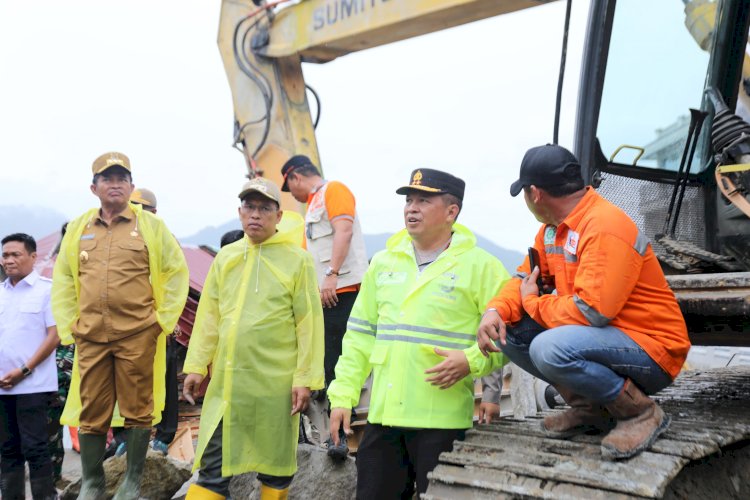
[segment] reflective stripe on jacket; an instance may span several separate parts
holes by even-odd
[[[500,262],[482,249],[477,248],[475,236],[461,224],[455,224],[453,237],[449,247],[419,275],[411,239],[405,229],[389,239],[386,249],[375,255],[366,274],[350,317],[343,343],[343,352],[336,366],[336,378],[327,392],[332,407],[352,408],[358,403],[361,387],[369,373],[373,370],[373,383],[368,418],[368,422],[398,427],[459,429],[472,427],[474,392],[473,377],[478,378],[502,366],[504,359],[501,354],[493,354],[488,358],[483,357],[476,344],[476,330],[486,304],[510,277]],[[425,381],[428,376],[423,372],[445,359],[433,352],[436,347],[447,349],[462,349],[466,353],[472,373],[445,391]]]
[[[189,287],[189,272],[181,247],[162,220],[136,204],[129,204],[137,219],[138,228],[149,250],[149,264],[151,284],[154,296],[154,305],[158,322],[163,332],[158,338],[154,364],[154,423],[159,423],[164,406],[166,357],[166,335],[172,332],[184,307]],[[71,328],[78,318],[79,310],[78,301],[80,286],[78,278],[80,238],[85,228],[98,213],[99,209],[94,208],[69,223],[55,263],[51,298],[53,314],[57,323],[58,334],[63,345],[74,343]],[[80,396],[80,380],[76,352],[69,395],[61,419],[62,424],[78,426],[81,407]],[[124,421],[116,410],[111,426],[122,426]]]
[[[536,236],[534,247],[539,251],[542,276],[552,276],[557,290],[557,295],[527,296],[521,305],[519,289],[521,279],[513,279],[488,306],[497,308],[504,321],[513,323],[519,320],[524,309],[539,323],[549,328],[572,324],[598,327],[608,325],[618,328],[629,336],[673,378],[678,374],[690,347],[685,323],[674,295],[667,283],[660,265],[647,238],[624,212],[590,188],[574,209],[558,227],[547,225],[542,227]],[[528,258],[517,270],[522,275],[529,272]]]

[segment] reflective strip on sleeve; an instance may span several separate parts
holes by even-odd
[[[590,306],[578,296],[576,294],[573,299],[576,306],[586,319],[592,326],[599,327],[605,326],[612,320],[604,316]]]
[[[349,324],[347,326],[347,330],[355,331],[361,333],[372,336],[375,336],[376,334],[375,332]]]
[[[375,336],[377,327],[371,323],[354,317],[349,316],[347,327],[350,331],[351,330],[370,335]]]
[[[636,251],[642,256],[646,253],[648,246],[650,242],[649,238],[646,235],[639,231],[635,242],[633,246]]]

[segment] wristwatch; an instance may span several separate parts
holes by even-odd
[[[32,372],[32,370],[27,367],[25,363],[20,366],[20,367],[23,377],[25,377],[29,376]]]
[[[333,267],[328,266],[325,270],[325,276],[327,277],[333,275],[334,275],[338,276],[339,274],[340,273],[332,268]]]

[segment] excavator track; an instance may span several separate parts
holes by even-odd
[[[660,498],[685,466],[710,456],[718,456],[724,447],[750,441],[750,367],[743,367],[686,371],[678,377],[674,384],[653,396],[672,419],[670,427],[654,444],[650,450],[628,460],[615,462],[603,460],[600,454],[601,435],[580,435],[569,440],[551,439],[544,436],[539,425],[544,413],[522,421],[504,418],[492,424],[479,426],[467,432],[466,439],[455,443],[453,451],[441,454],[439,466],[431,473],[426,499],[489,499],[506,498],[607,499]]]

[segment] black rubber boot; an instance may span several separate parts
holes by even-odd
[[[15,500],[25,500],[25,470],[23,469],[0,473],[0,494],[2,499]]]
[[[57,500],[58,498],[57,491],[55,487],[53,478],[51,475],[48,477],[43,477],[30,479],[30,487],[33,500]]]
[[[104,434],[79,434],[80,454],[81,458],[82,474],[81,488],[79,493],[78,500],[99,500],[105,497],[106,485],[103,464],[107,436]]]
[[[141,483],[146,456],[151,435],[151,428],[131,428],[127,430],[126,447],[127,468],[124,479],[112,500],[135,500],[139,499]]]

